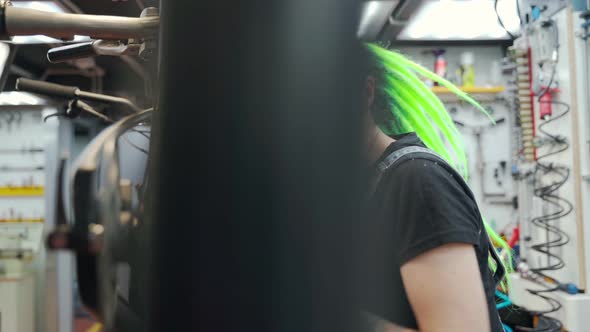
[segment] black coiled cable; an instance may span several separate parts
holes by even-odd
[[[542,243],[538,243],[531,246],[532,249],[547,256],[548,266],[532,268],[531,271],[536,272],[552,271],[562,269],[565,265],[562,258],[550,250],[566,245],[570,240],[569,236],[554,222],[572,213],[573,209],[573,204],[558,194],[559,189],[568,181],[570,174],[570,170],[567,166],[550,163],[542,162],[542,160],[550,156],[566,151],[569,147],[569,143],[562,137],[547,132],[544,128],[549,124],[563,117],[570,111],[570,107],[565,103],[557,101],[547,102],[549,103],[566,107],[560,114],[542,123],[538,128],[541,133],[550,139],[550,143],[555,149],[537,158],[537,164],[533,176],[533,194],[538,197],[545,203],[554,208],[555,212],[536,217],[531,220],[534,225],[544,230],[547,234],[547,241]],[[540,184],[539,179],[546,176],[552,176],[555,180],[546,185]]]
[[[547,256],[547,265],[530,268],[532,272],[545,279],[554,280],[546,275],[545,272],[558,270],[565,267],[565,263],[562,257],[555,253],[555,249],[563,246],[570,242],[570,237],[559,227],[558,220],[572,213],[573,209],[573,204],[558,194],[559,189],[567,182],[570,176],[570,170],[567,166],[554,163],[544,162],[543,159],[563,152],[570,148],[566,139],[561,136],[552,134],[544,129],[547,125],[565,116],[570,110],[570,106],[564,102],[556,101],[545,101],[539,100],[540,103],[550,103],[564,108],[560,114],[547,120],[538,127],[539,132],[549,139],[549,144],[553,147],[550,151],[538,157],[536,166],[533,175],[533,194],[556,211],[532,219],[531,223],[545,231],[547,235],[547,241],[530,246],[531,249]],[[538,315],[543,315],[558,311],[562,306],[559,301],[545,294],[558,291],[558,287],[546,289],[540,290],[527,289],[528,292],[545,300],[550,306],[549,310],[534,312]],[[562,323],[555,319],[544,317],[548,319],[546,326],[530,331],[544,331],[548,332],[561,331]],[[549,184],[541,184],[540,178],[549,176],[553,179]]]

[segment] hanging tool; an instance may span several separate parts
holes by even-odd
[[[470,126],[458,121],[453,122],[460,127],[471,129],[473,136],[474,134],[476,139],[477,153],[477,168],[480,182],[480,186],[482,194],[482,200],[490,197],[505,197],[505,193],[500,194],[494,193],[490,193],[486,192],[485,185],[485,169],[486,165],[483,154],[483,149],[482,134],[485,129],[492,128],[496,126],[505,122],[505,118],[502,118],[495,120],[493,124],[477,126]]]

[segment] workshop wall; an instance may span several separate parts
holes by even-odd
[[[14,249],[30,249],[38,251],[41,239],[41,234],[45,213],[43,193],[45,182],[45,146],[47,141],[55,137],[55,128],[42,122],[43,110],[38,107],[31,107],[31,110],[20,110],[15,111],[5,106],[0,111],[0,230],[0,234],[8,235],[0,239],[0,245],[5,250],[12,245],[7,242],[14,242]],[[19,233],[18,240],[11,241],[8,237],[12,238]]]
[[[546,272],[552,277],[579,285],[583,285],[587,282],[587,278],[584,265],[587,264],[583,258],[583,233],[578,231],[577,220],[578,216],[583,217],[584,204],[576,197],[581,186],[588,186],[581,182],[579,164],[580,160],[586,160],[582,156],[587,155],[587,129],[585,113],[573,99],[575,95],[574,90],[582,97],[587,97],[587,90],[583,90],[586,73],[578,72],[577,67],[571,60],[576,58],[576,54],[583,59],[588,56],[581,49],[576,51],[576,40],[569,38],[567,26],[573,24],[567,10],[562,10],[553,16],[557,26],[559,45],[557,62],[554,82],[559,89],[558,93],[553,94],[553,100],[565,103],[565,105],[552,105],[553,119],[569,108],[569,112],[562,117],[556,119],[542,128],[551,135],[560,135],[566,139],[568,146],[566,150],[542,159],[543,163],[566,166],[570,173],[567,180],[555,194],[573,205],[573,211],[553,223],[561,228],[569,237],[569,242],[567,246],[551,249],[556,254],[562,257],[566,268]],[[538,198],[533,198],[529,217],[532,218],[557,212],[558,208],[544,202]],[[538,243],[546,240],[547,235],[545,230],[532,226],[529,222],[524,234],[532,237],[531,244]],[[537,130],[538,147],[537,152],[537,157],[555,152],[558,148],[542,141],[548,137]],[[529,263],[533,267],[548,265],[546,255],[529,253]],[[541,37],[537,38],[537,34],[531,31],[530,42],[533,50],[539,49],[541,43],[547,43],[551,49],[551,40],[545,40]],[[533,65],[533,89],[537,91],[541,89],[536,82],[542,77],[539,66]],[[547,120],[541,120],[539,103],[536,97],[534,104],[536,127],[543,124]],[[544,185],[560,178],[549,174],[540,178]],[[532,52],[532,64],[540,63],[539,54]],[[523,183],[528,186],[532,188],[530,183]],[[583,108],[586,103],[579,103]],[[578,132],[573,131],[578,125]],[[550,234],[549,240],[554,239]],[[546,80],[548,75],[544,73]]]
[[[45,267],[45,251],[42,240],[46,217],[45,210],[46,161],[48,146],[55,144],[57,133],[56,123],[52,121],[45,123],[43,117],[56,111],[42,106],[15,106],[5,105],[0,108],[0,248],[3,252],[14,253],[16,257],[4,256],[0,258],[0,287],[3,295],[0,299],[0,313],[3,318],[0,322],[0,331],[31,331],[43,321],[44,287],[46,278]],[[22,254],[29,258],[22,260],[17,257]],[[49,331],[44,328],[36,331]]]
[[[506,119],[494,127],[486,116],[467,103],[456,101],[445,101],[448,110],[454,120],[463,123],[465,127],[458,127],[463,136],[468,162],[468,169],[470,176],[468,182],[488,222],[498,231],[509,230],[516,220],[517,215],[512,205],[513,198],[516,194],[511,172],[512,167],[511,162],[512,147],[511,122],[513,118],[501,94],[474,96],[488,111],[495,120]],[[474,58],[475,86],[481,87],[500,86],[505,87],[507,78],[502,75],[501,64],[504,53],[503,47],[499,45],[493,46],[445,46],[445,57],[448,64],[446,78],[457,83],[455,72],[459,68],[461,56],[464,52],[473,52]],[[432,46],[424,47],[411,46],[413,47],[400,47],[395,49],[427,68],[432,70],[434,65],[434,57],[430,50],[437,48]],[[479,168],[478,147],[477,136],[480,132],[482,154],[483,172]]]

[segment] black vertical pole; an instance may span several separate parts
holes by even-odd
[[[353,0],[321,0],[197,1],[162,1],[161,100],[153,136],[156,162],[150,176],[153,203],[148,209],[153,225],[153,242],[152,280],[146,289],[151,295],[149,327],[151,331],[353,331],[357,311],[355,295],[354,230],[359,213],[360,129],[362,81],[359,44],[355,39],[359,3]]]

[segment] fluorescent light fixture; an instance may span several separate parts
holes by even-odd
[[[518,14],[518,7],[517,2],[520,0],[505,0],[503,1],[498,1],[497,9],[498,13],[501,18],[503,23],[507,30],[514,34],[520,30],[521,22],[520,18]]]
[[[508,35],[498,22],[498,18],[494,9],[494,0],[426,0],[418,12],[400,34],[398,40],[478,40],[509,39]],[[506,28],[512,31],[516,31],[521,27],[516,8],[516,0],[498,1],[498,11]]]
[[[0,93],[0,105],[29,105],[33,106],[38,105],[43,105],[47,104],[46,99],[42,98],[30,93],[17,91],[6,91]]]
[[[8,67],[12,64],[8,62],[12,60],[11,54],[12,55],[14,54],[14,50],[8,43],[4,42],[0,42],[0,90],[2,90],[4,86],[6,79],[8,75]]]
[[[8,44],[4,42],[0,42],[0,72],[1,74],[4,70],[7,64],[8,59],[10,55],[11,50],[9,45]]]
[[[14,7],[33,9],[48,12],[58,13],[62,13],[66,12],[62,6],[57,3],[53,1],[22,1],[16,0],[11,2]],[[11,39],[12,43],[17,44],[44,44],[51,43],[56,44],[63,43],[63,41],[42,35],[35,35],[33,36],[16,36]],[[84,36],[75,36],[73,42],[78,42],[89,41],[91,38]]]
[[[362,4],[361,16],[359,26],[359,35],[370,28],[374,16],[378,13],[381,6],[379,1],[369,1]]]
[[[47,43],[56,44],[60,44],[64,42],[62,40],[56,39],[42,35],[33,35],[31,36],[18,36],[11,38],[11,42],[15,44],[49,44]],[[92,39],[87,36],[75,36],[72,42],[82,42],[89,41]]]
[[[371,40],[377,37],[396,5],[398,4],[399,0],[373,0],[361,2],[361,13],[359,25],[356,36],[362,40]]]
[[[21,1],[15,0],[17,1],[12,1],[12,5],[15,7],[33,9],[43,11],[58,13],[65,13],[64,9],[56,3],[52,1]]]

